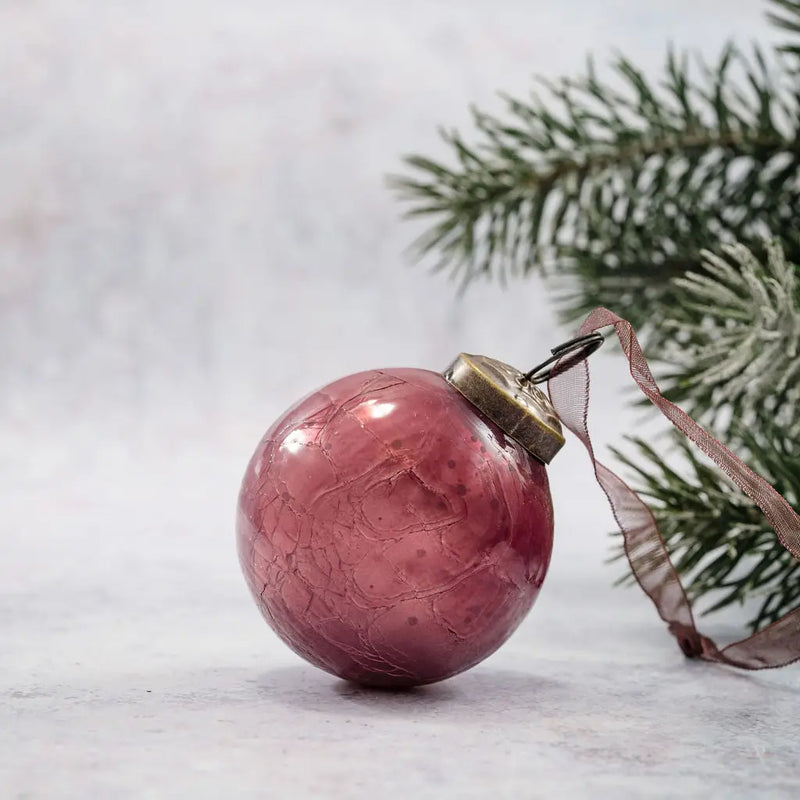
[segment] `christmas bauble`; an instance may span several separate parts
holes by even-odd
[[[239,498],[237,533],[239,557],[249,588],[267,622],[292,649],[315,665],[345,679],[372,686],[404,687],[440,681],[467,669],[489,656],[512,634],[534,603],[546,574],[552,548],[553,516],[545,462],[560,445],[560,427],[543,394],[499,362],[462,355],[445,375],[418,369],[376,370],[345,377],[309,395],[287,411],[264,435],[247,468]]]

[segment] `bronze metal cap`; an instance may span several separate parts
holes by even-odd
[[[565,443],[560,421],[546,394],[526,378],[522,372],[502,362],[483,356],[461,353],[443,374],[446,380],[460,393],[507,434],[543,463],[548,464]]]

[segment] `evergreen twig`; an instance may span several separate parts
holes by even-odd
[[[755,630],[774,621],[800,603],[800,564],[780,544],[762,513],[716,468],[703,462],[685,438],[676,434],[673,438],[675,448],[682,457],[682,469],[670,466],[654,448],[641,438],[630,438],[636,458],[614,449],[615,456],[635,473],[637,491],[648,500],[673,561],[684,580],[691,600],[708,599],[706,614],[731,605],[757,600],[759,605],[749,624]],[[761,415],[757,428],[734,426],[736,437],[744,447],[749,466],[768,480],[794,506],[800,501],[800,462],[795,444],[769,417]]]
[[[767,16],[771,23],[780,28],[790,33],[790,41],[781,47],[782,51],[795,55],[800,55],[800,8],[800,2],[796,0],[769,0],[775,10],[768,12]]]
[[[693,312],[697,322],[665,320],[663,328],[676,336],[663,349],[660,358],[670,366],[662,380],[665,394],[692,414],[724,430],[723,418],[751,422],[758,409],[766,409],[783,424],[788,435],[800,435],[800,269],[787,261],[779,243],[775,239],[766,245],[767,257],[764,264],[747,248],[740,244],[722,247],[723,257],[707,251],[701,252],[704,274],[690,273],[673,283],[680,292],[683,307]]]
[[[600,304],[615,309],[648,335],[650,350],[661,363],[666,394],[724,433],[724,438],[795,507],[800,503],[800,462],[795,444],[800,430],[800,0],[767,0],[770,21],[785,37],[772,56],[755,47],[751,56],[729,44],[716,62],[690,68],[688,59],[670,51],[661,81],[653,82],[623,56],[614,63],[615,84],[599,80],[591,60],[583,76],[542,83],[544,95],[522,100],[507,97],[504,119],[473,108],[477,142],[469,145],[457,131],[442,132],[454,161],[449,165],[419,155],[406,158],[407,174],[390,179],[412,215],[430,220],[431,226],[416,244],[416,255],[438,254],[437,268],[449,268],[465,285],[480,277],[505,278],[538,270],[555,281],[564,316],[576,319]],[[643,439],[632,439],[634,455],[615,454],[635,473],[639,491],[649,499],[668,547],[693,599],[713,600],[708,611],[758,598],[761,605],[751,621],[754,629],[773,621],[800,602],[800,564],[781,546],[758,509],[717,470],[699,459],[684,438],[676,436],[674,445],[684,464],[680,471]]]
[[[758,244],[768,230],[783,241],[791,260],[800,262],[800,240],[795,213],[800,204],[800,104],[788,70],[756,48],[750,58],[730,44],[713,66],[700,62],[697,77],[687,58],[670,51],[662,80],[656,85],[623,56],[613,65],[620,87],[601,81],[590,60],[585,76],[543,83],[546,99],[534,94],[526,101],[505,97],[507,115],[503,119],[473,108],[473,118],[478,131],[475,144],[468,144],[458,131],[441,132],[457,162],[450,166],[423,156],[407,156],[408,174],[389,179],[408,207],[408,216],[430,218],[432,225],[414,244],[415,255],[438,254],[437,269],[448,268],[466,284],[480,277],[523,275],[535,270],[569,279],[558,283],[560,304],[567,318],[577,318],[598,305],[612,305],[640,329],[655,330],[650,323],[658,309],[674,305],[673,277],[702,269],[701,250],[711,242]]]

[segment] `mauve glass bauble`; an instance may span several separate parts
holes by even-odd
[[[546,467],[478,410],[437,373],[416,369],[392,369],[355,374],[330,384],[296,404],[267,431],[249,463],[239,497],[237,532],[240,561],[251,591],[266,621],[293,650],[315,665],[345,679],[372,686],[403,687],[440,681],[471,667],[487,657],[509,637],[531,608],[545,577],[552,549],[553,517]]]

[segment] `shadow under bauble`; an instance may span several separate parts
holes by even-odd
[[[299,664],[274,668],[263,673],[257,684],[261,694],[286,707],[342,716],[377,717],[393,716],[418,719],[430,718],[446,711],[448,718],[468,724],[473,722],[485,724],[490,720],[503,723],[529,722],[536,709],[557,702],[571,691],[570,684],[530,673],[487,667],[479,667],[441,682],[402,689],[373,688],[342,680],[310,666]]]

